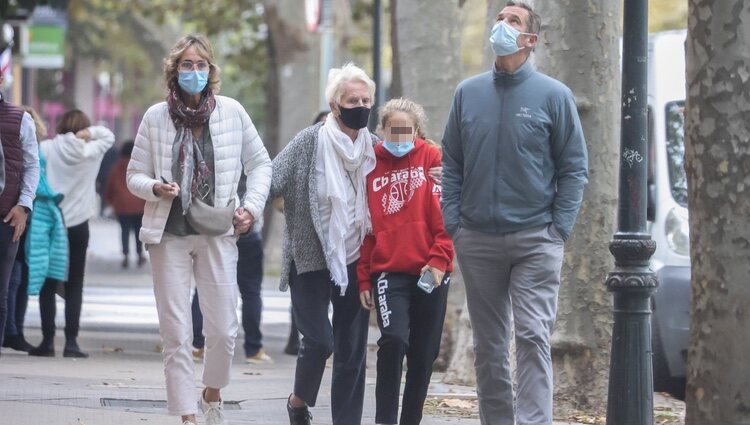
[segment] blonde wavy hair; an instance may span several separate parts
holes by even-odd
[[[48,134],[47,128],[44,121],[34,109],[30,106],[24,105],[23,108],[32,118],[34,122],[37,141],[40,142],[46,139]]]
[[[426,126],[427,118],[423,107],[417,103],[408,99],[402,98],[396,98],[388,101],[379,108],[379,115],[376,133],[382,137],[384,134],[385,125],[394,113],[401,112],[408,114],[411,118],[415,125],[415,132],[417,137],[423,139],[428,143],[439,147],[440,145],[434,141],[426,138]]]
[[[214,94],[218,94],[221,85],[220,76],[220,68],[216,63],[214,52],[210,41],[204,36],[200,34],[190,34],[183,37],[177,41],[170,51],[168,55],[164,60],[164,77],[167,88],[171,90],[179,90],[178,77],[178,68],[180,59],[186,50],[191,46],[195,46],[197,53],[209,63],[208,87]]]

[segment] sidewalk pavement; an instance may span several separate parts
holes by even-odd
[[[62,359],[62,332],[58,332],[56,358],[34,358],[5,348],[0,359],[0,423],[18,425],[131,425],[136,424],[173,425],[180,424],[178,418],[166,416],[165,388],[158,330],[142,317],[133,317],[134,326],[112,324],[102,327],[84,324],[80,337],[81,345],[91,353],[88,359]],[[246,365],[241,352],[242,335],[239,336],[232,372],[232,382],[223,392],[226,415],[231,425],[254,424],[287,424],[285,403],[293,383],[295,357],[282,354],[289,326],[283,319],[263,324],[265,351],[275,359],[275,364]],[[124,289],[149,287],[151,283],[147,268],[121,271],[116,222],[92,221],[91,226],[91,245],[86,280],[87,287]],[[441,384],[442,374],[436,373],[430,387],[423,425],[455,424],[478,425],[475,388]],[[371,328],[369,349],[363,425],[374,424],[374,395],[377,328]],[[317,404],[312,410],[314,424],[331,424],[330,407],[330,361]],[[37,318],[25,333],[32,343],[38,343],[40,336]],[[201,365],[196,363],[196,397],[202,385],[200,381]],[[265,289],[275,288],[276,280],[270,276],[264,284]],[[39,316],[34,303],[26,317]],[[555,422],[556,425],[574,425],[574,422]],[[86,295],[84,295],[84,316],[86,312]],[[59,308],[58,316],[64,315]]]

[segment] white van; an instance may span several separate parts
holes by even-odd
[[[656,250],[651,260],[651,264],[658,277],[659,287],[653,298],[652,337],[654,381],[655,390],[668,392],[680,398],[684,398],[689,327],[690,297],[691,290],[687,198],[687,181],[684,166],[684,111],[686,95],[686,82],[685,51],[686,29],[651,34],[649,38],[648,67],[649,156],[648,193],[648,217],[651,235],[656,244]]]

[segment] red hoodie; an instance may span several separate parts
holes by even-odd
[[[360,292],[371,289],[371,274],[383,272],[398,272],[418,275],[426,264],[447,272],[452,271],[454,251],[452,242],[444,227],[440,205],[441,186],[435,183],[427,174],[430,168],[441,166],[441,150],[421,139],[417,139],[413,150],[400,159],[387,151],[380,141],[375,148],[377,160],[375,169],[367,176],[368,202],[372,222],[373,234],[367,236],[363,243],[357,268],[358,281]]]

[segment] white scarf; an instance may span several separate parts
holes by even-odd
[[[318,149],[322,150],[322,166],[325,178],[324,195],[331,203],[331,211],[326,244],[326,253],[331,260],[330,271],[334,283],[341,288],[341,295],[344,296],[348,283],[346,256],[346,235],[348,230],[353,228],[359,231],[360,245],[364,239],[365,235],[371,231],[371,221],[367,203],[366,176],[375,168],[376,158],[368,128],[360,129],[356,139],[352,142],[351,138],[341,131],[334,116],[330,113],[318,134]],[[347,193],[349,184],[353,185],[356,194],[354,223],[349,221],[348,212],[349,207]]]

